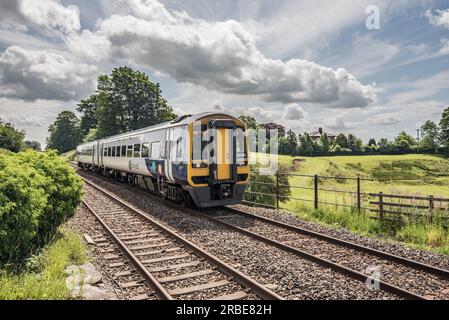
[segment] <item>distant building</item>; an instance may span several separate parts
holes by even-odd
[[[267,139],[271,138],[270,137],[270,130],[278,130],[278,137],[285,137],[285,127],[281,125],[272,122],[269,123],[261,124],[261,128],[262,126],[267,132]]]
[[[310,136],[313,141],[319,141],[324,132],[323,133],[323,129],[320,127],[317,131],[309,133]],[[330,141],[333,142],[336,138],[337,136],[331,133],[327,132],[326,133]]]

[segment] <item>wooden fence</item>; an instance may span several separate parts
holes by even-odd
[[[434,222],[435,218],[449,222],[449,200],[448,198],[435,197],[431,195],[426,197],[420,196],[378,193],[367,193],[362,191],[363,188],[362,181],[374,181],[371,179],[356,177],[326,176],[283,173],[276,172],[271,182],[263,182],[250,180],[249,186],[245,194],[244,203],[280,209],[280,202],[293,200],[311,203],[315,209],[319,209],[321,205],[329,205],[354,209],[358,212],[372,212],[377,214],[374,218],[385,220],[399,220],[400,216],[415,217],[420,217],[426,219],[430,222]],[[331,189],[320,187],[320,180],[329,180],[327,179],[353,181],[352,190]],[[323,201],[320,196],[322,192],[329,192],[339,194],[348,194],[352,196],[354,200],[351,204]],[[285,196],[280,192],[282,188],[299,189],[313,191],[313,197],[308,199],[303,197],[291,196]],[[295,177],[304,177],[314,180],[309,185],[281,184],[282,177],[289,179]],[[266,199],[270,199],[269,203],[256,201],[252,199],[262,197]],[[447,203],[448,205],[444,206],[436,206],[435,203]]]
[[[369,210],[378,214],[378,218],[382,220],[388,219],[391,220],[399,220],[398,218],[402,216],[411,217],[418,217],[427,219],[430,224],[436,219],[443,220],[446,224],[449,217],[443,213],[449,209],[446,207],[438,207],[434,204],[438,203],[449,203],[449,198],[437,198],[431,195],[427,197],[419,196],[385,194],[382,192],[377,193],[370,193],[369,196],[377,199],[377,201],[370,201],[370,204],[376,207]],[[391,214],[393,218],[386,216]],[[392,201],[397,200],[396,203]]]

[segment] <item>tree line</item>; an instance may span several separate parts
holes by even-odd
[[[392,140],[385,138],[376,139],[372,138],[366,144],[359,138],[353,134],[346,135],[343,133],[338,134],[334,139],[330,139],[324,131],[318,140],[312,139],[309,133],[297,134],[291,129],[286,132],[285,136],[279,137],[278,146],[278,152],[282,155],[301,155],[305,156],[367,154],[395,154],[418,153],[449,153],[449,107],[444,110],[439,124],[429,120],[424,123],[420,129],[420,136],[419,140],[410,135],[404,131],[401,132]],[[239,117],[246,124],[248,128],[256,129],[260,129],[261,125],[257,123],[254,117],[244,115]]]
[[[63,111],[57,116],[56,121],[49,126],[49,136],[47,140],[47,149],[56,149],[61,153],[75,149],[78,144],[150,126],[175,119],[176,115],[161,94],[159,83],[153,83],[145,73],[134,70],[128,67],[114,68],[110,75],[100,75],[97,80],[97,88],[94,94],[78,103],[77,107],[80,117],[70,111]]]
[[[37,151],[41,151],[41,144],[37,141],[30,141],[25,139],[26,131],[15,128],[14,124],[8,122],[4,122],[0,117],[0,149],[5,149],[14,152],[18,152],[23,151],[28,149],[32,149]]]

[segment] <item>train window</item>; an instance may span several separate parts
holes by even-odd
[[[148,158],[149,156],[149,143],[144,143],[142,144],[142,148],[141,157],[144,158]]]
[[[104,148],[104,153],[103,154],[105,157],[108,156],[108,148]]]
[[[140,156],[140,151],[141,145],[139,144],[134,144],[134,156],[135,158],[139,158]]]
[[[183,140],[181,136],[180,139],[179,137],[176,143],[176,156],[179,160],[182,156],[183,148]]]
[[[207,125],[201,124],[200,126],[199,124],[194,126],[193,131],[193,141],[192,156],[192,160],[194,160],[203,162],[200,166],[202,167],[205,165],[206,166],[208,165],[202,161],[208,160],[208,147],[209,143]]]
[[[106,156],[110,157],[112,153],[111,152],[111,147],[108,147],[108,155]]]
[[[127,148],[127,152],[126,156],[128,157],[132,157],[133,150],[133,146],[132,145],[128,145]]]
[[[235,128],[234,134],[236,145],[236,156],[237,164],[240,165],[245,165],[246,163],[247,152],[245,142],[245,137],[244,132],[241,128],[237,128],[236,130]]]
[[[126,157],[126,145],[122,145],[124,146],[121,146],[121,157]]]
[[[171,142],[168,140],[166,140],[165,143],[165,158],[168,159],[170,158],[170,150]]]
[[[151,153],[150,158],[153,159],[159,159],[160,157],[160,142],[152,142],[151,145]]]
[[[121,150],[120,152],[121,149],[121,146],[117,146],[116,149],[116,157],[120,157]]]
[[[116,149],[115,147],[116,146],[112,147],[112,150],[111,157],[115,157],[115,153]]]

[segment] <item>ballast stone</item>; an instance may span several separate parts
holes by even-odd
[[[109,290],[105,288],[92,285],[96,284],[102,280],[102,276],[100,272],[97,271],[92,263],[88,262],[84,264],[79,266],[73,265],[67,267],[65,271],[67,275],[66,281],[66,285],[70,292],[70,296],[76,298],[81,298],[85,300],[104,300],[115,299],[115,294]]]
[[[70,289],[69,285],[74,286],[78,286],[81,284],[95,284],[101,281],[102,277],[102,274],[96,270],[93,264],[88,262],[80,266],[72,265],[66,268],[65,272],[69,275],[66,279],[66,283],[69,289]]]

